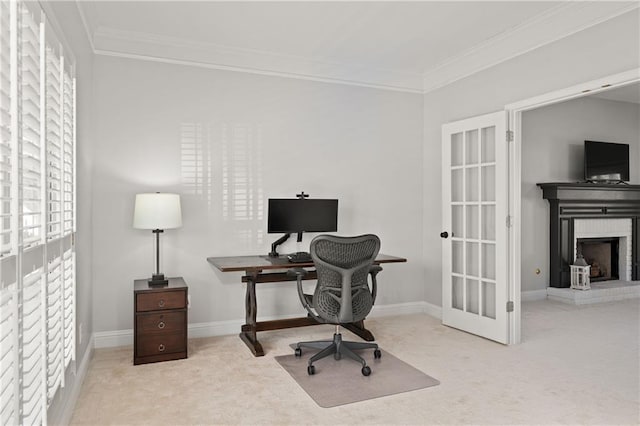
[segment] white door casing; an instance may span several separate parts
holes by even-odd
[[[508,196],[509,192],[508,169],[507,112],[502,111],[445,124],[442,128],[443,208],[443,274],[442,278],[443,292],[442,320],[444,324],[505,344],[509,343],[509,326],[508,285]]]

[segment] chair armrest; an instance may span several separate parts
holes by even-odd
[[[292,268],[287,271],[287,275],[296,278],[298,295],[301,302],[310,315],[319,322],[325,322],[313,312],[310,305],[311,297],[305,294],[302,287],[302,280],[307,274],[309,272],[302,268]]]
[[[287,275],[291,277],[299,277],[301,278],[307,275],[308,271],[307,271],[303,268],[292,268],[287,270]]]
[[[381,266],[377,265],[372,265],[370,268],[369,273],[373,275],[374,276],[378,273],[384,269]]]
[[[377,281],[376,277],[379,272],[383,270],[383,268],[378,265],[372,265],[369,270],[369,274],[371,275],[372,286],[371,290],[372,298],[372,302],[375,303],[377,292]]]

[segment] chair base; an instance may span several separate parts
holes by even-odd
[[[315,341],[301,342],[297,343],[295,351],[296,356],[301,356],[302,353],[301,348],[321,349],[319,352],[310,357],[308,364],[308,373],[311,375],[315,373],[314,362],[333,354],[335,360],[339,360],[344,356],[352,359],[358,362],[362,365],[362,374],[368,376],[371,371],[363,358],[353,351],[363,349],[374,349],[374,358],[380,358],[381,354],[377,344],[368,342],[361,342],[343,341],[340,333],[337,330],[332,340]]]

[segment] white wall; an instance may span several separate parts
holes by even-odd
[[[179,192],[182,196],[184,227],[162,234],[163,272],[169,276],[185,276],[191,297],[190,324],[244,319],[244,285],[240,283],[240,273],[220,273],[205,261],[208,256],[267,254],[271,243],[281,235],[266,235],[266,199],[293,196],[303,190],[315,198],[339,198],[338,234],[349,235],[371,232],[381,236],[382,252],[409,258],[409,263],[386,266],[380,277],[379,304],[383,305],[424,300],[422,258],[422,96],[364,88],[102,56],[95,57],[96,145],[92,155],[94,162],[93,220],[94,228],[94,328],[96,332],[132,329],[132,280],[149,276],[154,268],[153,233],[132,228],[134,194],[147,191]],[[259,317],[289,315],[304,312],[291,283],[261,284],[258,290]],[[233,194],[251,197],[249,212],[234,207]],[[279,250],[284,253],[298,250],[294,239]],[[192,161],[194,139],[199,162],[197,168]],[[307,249],[312,235],[306,235],[301,248]]]
[[[441,127],[444,123],[504,109],[506,105],[538,95],[640,67],[640,10],[635,10],[546,46],[542,47],[425,95],[424,100],[424,221],[424,245],[425,291],[426,301],[435,305],[441,305],[442,295],[442,242],[439,236],[442,221],[440,204],[441,194]]]
[[[542,199],[542,190],[535,185],[540,182],[577,182],[584,179],[583,168],[584,140],[591,140],[624,143],[630,144],[630,183],[640,184],[640,105],[631,103],[606,100],[593,97],[585,97],[525,112],[522,119],[522,158],[527,160],[522,162],[522,260],[521,281],[522,291],[543,290],[549,285],[549,201]],[[536,276],[535,269],[540,269],[541,273]]]

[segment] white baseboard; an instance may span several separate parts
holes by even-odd
[[[405,303],[386,305],[375,305],[372,310],[370,317],[379,317],[395,315],[404,315],[425,313],[441,319],[441,308],[424,302],[411,302]],[[201,323],[193,323],[188,325],[188,330],[189,338],[198,338],[237,334],[244,323],[244,320],[228,320],[226,321],[220,321]],[[133,329],[121,330],[101,332],[94,333],[95,339],[95,348],[101,348],[133,345]],[[258,318],[258,321],[265,321],[278,319],[293,318],[301,315],[287,315],[289,316],[266,317]]]
[[[537,290],[525,291],[521,292],[521,302],[538,301],[547,299],[547,289],[545,288],[546,289]]]
[[[231,320],[227,321],[222,321],[202,323],[194,323],[188,325],[188,338],[199,338],[217,336],[236,334],[239,333],[241,327],[244,323],[244,320]]]
[[[369,317],[380,317],[396,315],[408,315],[412,314],[425,313],[425,308],[426,302],[408,302],[404,303],[385,305],[374,305],[371,312],[370,311]]]
[[[117,347],[120,346],[133,346],[133,332],[132,328],[127,330],[121,330],[101,332],[94,332],[94,338],[95,348]]]
[[[442,307],[427,302],[423,302],[425,303],[425,313],[433,317],[441,320],[442,318]]]

